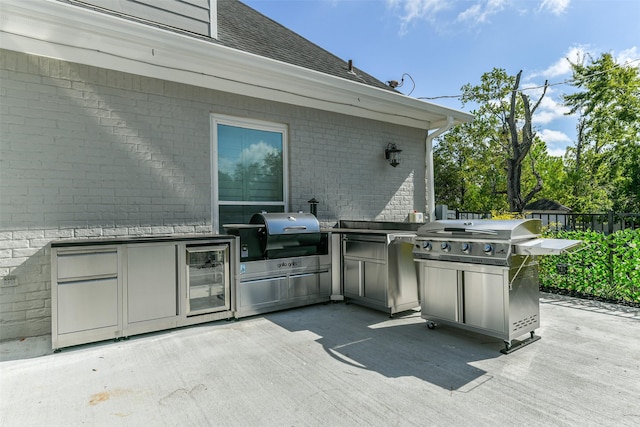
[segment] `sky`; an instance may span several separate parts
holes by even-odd
[[[460,88],[466,84],[479,85],[481,76],[495,68],[505,69],[508,74],[514,75],[523,70],[521,88],[542,86],[547,79],[551,85],[534,116],[534,125],[538,135],[546,142],[549,154],[563,156],[567,147],[575,144],[577,117],[566,115],[567,110],[562,104],[562,95],[576,90],[571,85],[562,83],[571,79],[569,60],[576,62],[590,54],[594,59],[605,53],[611,53],[619,64],[640,67],[640,0],[241,0],[246,4],[344,60],[353,60],[354,66],[385,82],[391,80],[404,81],[398,90],[408,96],[424,99],[428,102],[472,113],[473,105],[463,105],[455,96],[461,93]],[[528,91],[533,103],[540,97],[541,90]]]

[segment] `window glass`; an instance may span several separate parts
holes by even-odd
[[[263,210],[269,212],[284,212],[287,201],[286,170],[286,127],[282,125],[227,117],[212,116],[213,150],[213,224],[214,230],[224,233],[222,225],[233,223],[248,223],[252,215]]]
[[[282,133],[218,124],[218,177],[219,201],[283,201],[283,137]]]

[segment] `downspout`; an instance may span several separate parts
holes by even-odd
[[[446,125],[429,134],[429,130],[427,130],[425,157],[425,168],[426,202],[426,219],[429,223],[435,220],[435,200],[434,177],[433,150],[433,140],[452,128],[454,124],[454,119],[452,116],[448,116]]]

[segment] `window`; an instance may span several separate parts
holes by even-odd
[[[248,223],[252,215],[262,210],[270,212],[284,212],[287,205],[287,178],[288,174],[286,156],[287,129],[285,125],[213,115],[212,120],[212,188],[213,194],[212,219],[213,229],[224,233],[222,225],[229,223]]]

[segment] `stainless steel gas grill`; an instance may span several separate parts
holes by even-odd
[[[538,265],[535,256],[556,254],[576,248],[582,242],[573,240],[540,239],[541,224],[539,219],[523,219],[519,220],[449,220],[429,222],[418,229],[413,251],[414,261],[418,262],[422,317],[427,320],[428,327],[433,328],[438,323],[459,327],[503,339],[505,343],[504,354],[540,339],[534,332],[540,325],[539,303]],[[513,345],[512,340],[528,333],[529,337]]]
[[[249,224],[228,224],[223,226],[228,234],[240,237],[240,255],[239,280],[235,295],[235,307],[234,314],[236,318],[300,306],[329,301],[331,292],[331,259],[328,233],[321,232],[318,220],[314,215],[306,213],[263,213],[253,215]]]

